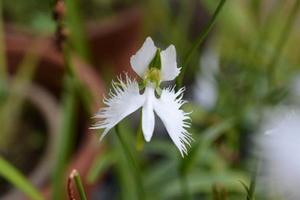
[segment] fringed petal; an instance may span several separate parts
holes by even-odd
[[[109,93],[109,98],[104,98],[103,102],[107,106],[100,109],[94,118],[102,119],[94,125],[91,129],[105,129],[100,139],[101,141],[108,131],[112,128],[128,115],[134,112],[143,105],[145,100],[144,95],[139,94],[139,88],[138,84],[135,80],[131,80],[127,75],[124,82],[120,76],[117,82],[112,82],[112,89]]]
[[[165,126],[168,133],[174,143],[179,150],[182,156],[187,153],[187,149],[186,145],[190,145],[193,139],[192,140],[191,134],[186,130],[191,126],[189,114],[181,110],[181,106],[186,103],[182,99],[184,88],[181,88],[179,91],[175,92],[174,88],[168,88],[162,90],[161,97],[154,102],[154,109],[157,114],[160,118]]]

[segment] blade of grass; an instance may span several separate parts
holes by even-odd
[[[1,136],[0,147],[10,146],[10,141],[13,140],[13,134],[12,134],[17,127],[15,125],[20,113],[21,113],[23,104],[24,102],[27,89],[30,85],[38,62],[38,58],[35,52],[39,50],[35,49],[40,46],[38,40],[30,49],[26,54],[18,68],[19,70],[11,81],[8,94],[4,102],[0,107],[0,121],[3,123],[2,130],[0,133]],[[14,118],[16,120],[10,120]]]
[[[74,138],[73,140],[74,128],[74,122],[76,118],[76,98],[75,91],[74,80],[70,72],[66,75],[64,84],[65,90],[63,101],[63,114],[62,125],[57,144],[56,160],[53,172],[52,183],[53,188],[52,199],[58,200],[63,198],[62,197],[64,186],[64,177],[67,163],[72,149],[74,144],[73,145]],[[69,55],[65,49],[65,65],[69,67],[66,68],[73,68],[69,65],[71,65]]]
[[[114,199],[124,199],[124,200],[128,199],[133,200],[137,200],[138,198],[137,193],[138,195],[137,188],[136,186],[135,188],[135,182],[136,184],[135,178],[132,174],[132,164],[129,163],[127,158],[123,150],[123,148],[119,141],[119,140],[116,134],[114,134],[112,141],[113,147],[112,145],[111,149],[115,149],[116,160],[116,164],[113,167],[114,173],[116,176],[118,182],[119,188],[120,193],[117,193],[117,198]],[[129,136],[129,139],[132,139],[133,142],[133,137]],[[126,143],[128,143],[128,139],[126,137]],[[125,133],[127,133],[127,129],[126,131]],[[123,131],[121,134],[125,132]]]
[[[106,153],[100,155],[96,158],[89,171],[87,177],[87,182],[91,184],[96,182],[98,177],[99,177],[111,166],[116,162],[116,159],[114,150],[112,150],[105,152]]]
[[[233,119],[229,119],[229,120],[222,122],[211,127],[202,133],[203,136],[200,141],[200,139],[199,138],[195,144],[194,142],[194,144],[190,150],[188,155],[181,160],[180,165],[180,169],[179,169],[182,174],[186,174],[190,168],[193,164],[197,156],[204,151],[205,151],[206,148],[210,146],[214,140],[222,135],[226,130],[230,129],[234,125],[234,121]]]
[[[27,180],[21,172],[20,172],[13,166],[3,158],[0,155],[0,176],[1,176],[11,183],[16,187],[22,191],[27,197],[33,200],[43,200],[44,198],[38,190]]]
[[[78,85],[80,82],[79,78],[78,78],[73,66],[70,48],[68,35],[64,33],[69,31],[65,25],[65,9],[57,10],[53,12],[60,17],[56,17],[57,33],[57,43],[58,47],[62,52],[64,60],[64,65],[66,70],[66,74],[64,78],[63,109],[62,108],[63,114],[62,125],[57,143],[57,148],[55,164],[53,171],[52,182],[52,199],[58,200],[63,199],[64,182],[64,178],[68,161],[72,150],[74,146],[74,138],[73,138],[75,131],[74,126],[76,118],[77,96],[80,88]],[[65,7],[64,1],[56,1],[56,6],[59,5],[63,8]],[[85,98],[84,101],[86,103],[88,102]],[[73,3],[68,1],[70,5]],[[90,109],[86,106],[87,110]],[[71,10],[67,9],[67,10],[72,12]],[[83,97],[79,95],[81,99]]]
[[[189,191],[189,186],[188,182],[187,177],[185,174],[181,174],[183,175],[180,175],[180,184],[182,189],[183,195],[183,199],[190,200],[194,199],[193,198],[193,194],[192,196],[190,189]]]
[[[255,168],[253,172],[252,173],[249,189],[247,189],[247,196],[246,200],[253,200],[255,199],[254,195],[255,195],[256,182],[258,173],[259,171],[260,159],[258,158],[255,164]]]
[[[270,60],[266,67],[267,73],[267,77],[269,77],[269,84],[273,80],[276,68],[276,64],[277,64],[283,51],[285,45],[288,39],[292,29],[294,23],[297,18],[296,18],[300,5],[300,0],[296,0],[294,6],[293,4],[292,9],[289,15],[277,42],[275,45],[274,51],[272,55],[271,56]]]
[[[211,186],[216,183],[222,184],[226,188],[229,193],[233,192],[242,194],[244,191],[240,186],[238,180],[243,180],[243,181],[247,180],[247,176],[244,173],[236,171],[226,171],[218,173],[205,170],[195,170],[187,175],[187,180],[189,184],[189,189],[191,193],[204,194],[211,194]],[[169,180],[168,184],[164,185],[163,189],[159,190],[162,199],[172,199],[180,195],[181,187],[180,179]]]
[[[232,120],[229,120],[217,125],[213,126],[203,133],[204,137],[195,144],[193,145],[188,155],[182,159],[181,158],[181,162],[179,162],[179,170],[180,182],[182,190],[183,198],[186,199],[193,199],[191,194],[190,193],[187,180],[187,173],[190,167],[194,162],[195,158],[197,157],[199,153],[199,148],[202,152],[207,147],[218,137],[227,129],[232,127]]]
[[[67,27],[69,28],[71,33],[70,37],[70,41],[72,45],[78,54],[87,61],[91,60],[90,59],[90,55],[87,38],[85,31],[85,28],[80,13],[80,2],[77,0],[65,0],[66,4],[67,12],[67,21],[66,19]]]
[[[144,141],[142,129],[142,112],[140,115],[139,126],[137,132],[136,148],[138,151],[142,151],[144,147]]]
[[[127,159],[127,160],[133,168],[132,172],[133,172],[136,183],[137,190],[139,199],[142,200],[146,199],[145,198],[144,184],[143,183],[140,169],[138,164],[129,147],[122,136],[122,135],[120,132],[120,130],[119,125],[116,125],[115,130],[118,138],[121,144],[125,155],[126,155]]]
[[[220,1],[213,15],[208,24],[200,34],[197,39],[193,46],[190,49],[185,57],[183,61],[182,68],[180,75],[176,78],[176,85],[177,89],[182,87],[184,77],[189,63],[192,57],[195,53],[196,51],[203,42],[206,37],[211,30],[216,21],[217,17],[222,9],[226,1],[227,0],[220,0]]]
[[[79,174],[77,170],[74,169],[71,173],[69,178],[75,181],[75,184],[81,200],[87,200],[86,193],[85,193],[83,185]]]
[[[6,66],[5,46],[4,39],[4,31],[3,22],[2,5],[2,1],[0,1],[0,81],[1,87],[2,87],[5,88],[6,86],[7,77]]]

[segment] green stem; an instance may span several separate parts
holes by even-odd
[[[287,19],[287,21],[283,29],[275,46],[273,55],[271,57],[269,62],[266,67],[269,79],[269,83],[271,83],[271,79],[272,80],[275,73],[275,68],[282,53],[284,46],[285,45],[290,34],[295,20],[296,20],[296,16],[298,12],[300,5],[300,0],[296,0],[295,4],[293,5],[292,10],[289,15]]]
[[[225,4],[226,0],[220,0],[220,1],[211,19],[208,24],[200,34],[197,39],[194,45],[191,47],[183,61],[183,63],[181,73],[176,79],[176,82],[177,88],[181,88],[183,83],[183,79],[187,69],[187,67],[192,57],[195,53],[196,51],[203,42],[206,37],[211,30],[216,21],[217,17],[222,9],[224,4]]]
[[[72,45],[74,50],[83,58],[87,61],[91,60],[91,56],[89,51],[89,47],[87,37],[85,30],[84,25],[81,14],[81,7],[80,3],[83,3],[78,0],[65,0],[67,12],[67,19],[64,21],[67,23],[67,27],[69,28],[71,33],[72,33],[69,38],[69,43],[70,41]]]
[[[138,164],[129,147],[122,136],[122,135],[120,132],[120,130],[119,125],[116,125],[115,130],[118,138],[124,151],[125,156],[126,156],[129,163],[133,168],[134,177],[136,182],[137,190],[138,194],[138,198],[141,200],[145,200],[145,194],[144,187],[143,183],[140,169]]]
[[[137,131],[137,135],[136,148],[138,151],[142,151],[142,150],[144,146],[144,141],[142,129],[142,112],[140,116],[139,126]]]
[[[8,162],[1,156],[0,157],[0,175],[11,183],[16,187],[22,191],[28,198],[35,200],[43,200],[44,198],[36,188],[31,184],[29,180],[25,179],[27,178],[13,166]]]
[[[189,189],[189,187],[187,177],[185,173],[180,173],[180,182],[182,189],[183,198],[182,199],[188,200],[192,200],[193,198],[193,197]]]
[[[249,191],[247,195],[247,200],[254,200],[254,197],[256,185],[257,176],[259,171],[260,159],[257,160],[255,165],[256,165],[252,175],[251,178],[250,184]]]
[[[63,117],[61,131],[60,136],[58,139],[58,143],[56,155],[56,159],[54,168],[53,173],[53,189],[52,198],[56,200],[62,199],[63,190],[64,178],[67,162],[69,158],[70,153],[73,147],[73,139],[72,139],[74,131],[74,123],[76,115],[76,94],[74,82],[74,78],[72,74],[72,68],[71,64],[70,57],[65,46],[64,52],[64,56],[65,60],[64,60],[66,68],[69,69],[66,76],[64,81],[64,85],[65,91],[63,99]]]
[[[2,1],[0,1],[0,81],[1,87],[5,88],[7,87],[5,85],[7,80],[6,67],[6,60],[5,51],[4,34],[3,20],[2,7]]]
[[[79,174],[77,170],[73,170],[71,173],[70,177],[75,180],[75,184],[81,200],[87,200],[86,193],[85,193],[83,185]]]

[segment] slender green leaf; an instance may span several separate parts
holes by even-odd
[[[3,123],[2,130],[0,133],[1,138],[0,143],[0,147],[6,148],[7,145],[10,145],[10,141],[14,139],[14,135],[12,134],[17,127],[15,125],[20,114],[21,113],[26,94],[26,92],[30,85],[36,68],[38,59],[35,53],[37,45],[35,43],[26,54],[18,68],[19,69],[10,84],[10,87],[5,89],[9,89],[6,97],[4,103],[0,107],[0,121]]]
[[[140,113],[140,117],[139,126],[137,131],[137,135],[136,148],[138,151],[142,151],[144,147],[144,139],[142,129],[142,113]]]
[[[71,173],[70,178],[74,180],[75,182],[76,187],[79,194],[81,200],[87,200],[86,193],[83,186],[80,176],[77,170],[73,170]]]
[[[297,18],[296,17],[298,13],[300,5],[300,0],[296,0],[294,6],[293,4],[292,9],[289,15],[285,25],[281,33],[274,49],[274,51],[271,57],[269,62],[266,67],[268,76],[266,77],[269,77],[269,81],[271,81],[275,72],[276,66],[277,63],[282,53],[284,46],[288,39],[292,29],[294,23]]]
[[[130,148],[124,139],[120,131],[119,125],[116,125],[115,130],[118,138],[120,142],[123,149],[124,154],[125,154],[128,161],[132,167],[132,171],[135,178],[138,195],[138,196],[140,200],[145,199],[145,194],[143,180],[141,175],[141,171],[137,161],[136,160],[131,151]]]
[[[112,151],[107,151],[96,158],[87,176],[87,180],[89,183],[93,183],[98,180],[96,179],[99,177],[111,166],[116,163],[116,156],[114,150],[110,150]]]
[[[238,181],[239,180],[247,181],[247,177],[243,173],[239,172],[230,172],[230,171],[219,173],[204,172],[196,171],[198,172],[189,173],[187,177],[190,192],[193,194],[194,193],[211,193],[211,189],[212,185],[218,183],[223,185],[230,192],[237,192],[242,193],[243,191]],[[161,193],[161,198],[164,199],[170,199],[173,197],[180,195],[181,189],[180,190],[181,186],[180,180],[176,179],[173,179],[175,180],[169,182],[166,186],[162,188]]]
[[[7,80],[6,64],[5,48],[4,45],[5,45],[4,40],[4,30],[3,23],[2,6],[2,1],[0,1],[0,82],[1,80],[0,85],[1,87],[5,87],[5,84]]]
[[[201,153],[212,144],[212,142],[223,134],[227,130],[231,128],[234,124],[234,120],[231,119],[211,127],[202,133],[202,138],[197,140],[196,141],[193,145],[188,154],[182,161],[180,165],[180,170],[182,174],[186,174],[189,169],[193,164],[197,156]]]
[[[22,191],[27,197],[33,200],[43,200],[44,198],[41,194],[26,178],[26,177],[13,166],[3,158],[0,155],[0,176],[1,176],[11,183],[16,187]]]
[[[151,166],[145,172],[145,187],[155,191],[165,184],[168,184],[169,181],[177,177],[178,173],[176,167],[177,162],[175,162],[175,160],[167,159],[169,160],[162,160],[162,161],[151,164]]]
[[[118,139],[117,135],[113,133],[113,146],[110,148],[115,150],[116,158],[116,163],[114,166],[115,173],[117,177],[118,181],[118,183],[120,186],[120,191],[119,195],[117,199],[122,199],[127,200],[125,199],[137,200],[138,198],[137,193],[138,195],[137,188],[138,187],[135,187],[136,182],[133,173],[132,165],[128,160],[128,159],[125,154],[122,146]],[[129,133],[127,138],[128,129],[122,129],[122,133],[120,134],[124,134],[123,138],[125,139],[127,144],[129,144],[131,139],[133,141],[133,137]],[[123,122],[122,125],[124,124]]]
[[[250,195],[249,196],[250,192],[250,191],[247,185],[247,184],[242,181],[239,181],[245,190],[247,194],[247,200],[248,200],[248,199]]]
[[[206,37],[211,30],[216,21],[217,17],[222,9],[226,1],[227,0],[220,0],[220,1],[213,15],[208,24],[200,34],[197,39],[193,46],[191,47],[183,61],[182,68],[180,75],[176,78],[176,84],[177,88],[181,88],[182,86],[183,79],[189,63],[192,57],[195,53],[196,51],[203,42]]]
[[[56,140],[57,148],[56,146],[57,151],[55,152],[56,158],[52,176],[52,188],[53,186],[52,199],[59,200],[63,198],[63,194],[65,174],[66,167],[70,156],[70,154],[74,145],[74,135],[75,129],[74,131],[75,125],[74,127],[76,116],[76,80],[74,74],[73,66],[71,62],[71,59],[68,48],[66,45],[63,52],[64,56],[64,63],[67,70],[67,74],[65,75],[64,84],[63,104],[62,113],[63,113],[60,133],[57,142]]]
[[[80,6],[81,1],[80,3],[78,0],[66,0],[67,14],[67,18],[66,23],[67,21],[67,26],[70,30],[70,42],[72,46],[79,55],[86,60],[90,60],[90,54],[87,40],[87,36],[85,32],[85,28],[82,20]]]

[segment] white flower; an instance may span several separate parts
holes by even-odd
[[[91,128],[104,129],[101,139],[118,123],[127,116],[142,107],[142,128],[145,139],[148,143],[151,139],[153,134],[155,123],[154,111],[162,121],[165,126],[168,133],[174,143],[179,150],[182,156],[187,153],[186,143],[188,146],[192,139],[190,134],[186,129],[190,127],[189,118],[188,114],[181,110],[181,106],[186,102],[182,100],[183,88],[176,92],[173,87],[160,90],[159,86],[162,81],[169,81],[175,79],[181,71],[177,66],[176,57],[176,51],[174,46],[170,45],[166,50],[160,51],[154,44],[151,38],[148,37],[139,51],[131,57],[131,65],[133,69],[143,81],[143,86],[144,92],[141,93],[138,82],[135,80],[131,80],[126,74],[125,81],[120,77],[117,82],[113,82],[112,85],[113,90],[110,91],[109,98],[104,98],[105,107],[98,112],[95,117],[102,119]]]
[[[298,112],[294,111],[289,111],[288,113],[280,111],[280,112],[272,114],[268,121],[265,125],[265,135],[261,138],[259,142],[260,142],[263,154],[262,155],[265,162],[264,168],[263,168],[270,187],[276,187],[271,190],[276,191],[287,199],[291,200],[300,199],[300,193],[299,189],[300,181],[300,116]]]

